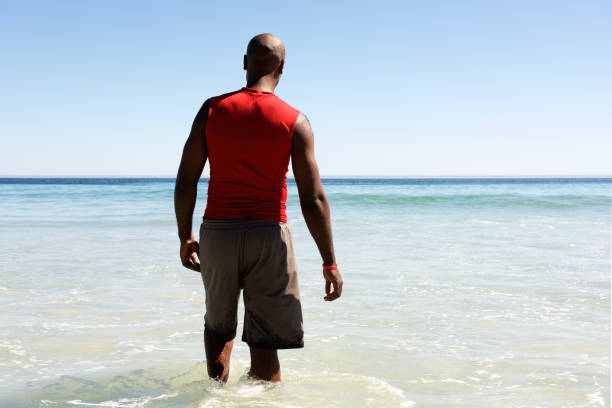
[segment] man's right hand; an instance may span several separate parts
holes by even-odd
[[[326,297],[325,295],[324,300],[329,301],[333,301],[341,296],[342,290],[343,281],[338,269],[323,269],[323,274],[326,282],[325,287]],[[333,285],[333,292],[330,290]]]
[[[185,240],[181,240],[180,251],[180,255],[181,261],[183,266],[187,268],[195,271],[200,273],[200,265],[198,256],[199,252],[199,242],[193,237]]]

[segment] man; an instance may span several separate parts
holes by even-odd
[[[259,34],[249,42],[243,64],[246,71],[246,88],[208,99],[197,114],[183,152],[175,186],[175,206],[180,242],[180,255],[183,266],[201,273],[206,293],[206,306],[204,339],[209,377],[225,382],[228,380],[230,356],[236,331],[238,298],[242,288],[245,311],[242,340],[249,344],[251,359],[250,377],[270,381],[281,381],[277,349],[303,347],[303,328],[297,270],[289,227],[286,223],[285,204],[287,196],[286,175],[290,158],[305,221],[322,257],[326,302],[341,297],[343,281],[337,267],[334,253],[328,203],[322,187],[314,154],[313,135],[308,118],[273,94],[284,69],[285,48],[280,39],[272,34]],[[197,192],[197,184],[207,159],[211,159],[207,204],[200,230],[199,244],[192,232],[192,218]]]

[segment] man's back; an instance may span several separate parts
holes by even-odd
[[[211,98],[208,103],[209,107],[206,129],[206,137],[207,149],[210,162],[210,177],[205,217],[216,219],[264,219],[286,222],[285,206],[287,194],[286,177],[292,147],[291,138],[299,112],[272,93],[244,87],[238,91]]]

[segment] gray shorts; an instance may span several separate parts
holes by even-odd
[[[237,308],[241,289],[243,289],[243,298],[245,310],[242,340],[254,348],[265,348],[282,349],[303,347],[303,324],[298,281],[297,268],[289,226],[285,222],[262,220],[223,220],[203,219],[200,229],[199,255],[202,275],[206,296],[205,328],[217,341],[229,341],[235,337],[237,324]]]

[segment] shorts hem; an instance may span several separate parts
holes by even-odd
[[[205,323],[205,332],[208,332],[216,341],[221,342],[228,342],[232,340],[236,337],[236,326],[234,329],[231,333],[223,335],[218,333],[213,330]]]
[[[292,349],[303,348],[304,346],[304,342],[299,343],[287,344],[273,344],[257,343],[246,341],[243,337],[242,341],[248,344],[250,347],[264,349]]]

